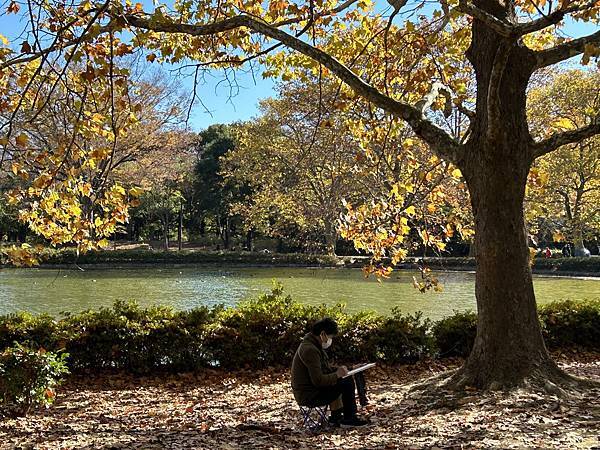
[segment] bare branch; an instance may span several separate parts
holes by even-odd
[[[473,120],[475,117],[475,112],[467,108],[464,105],[460,104],[462,105],[458,105],[457,109],[471,120]]]
[[[532,149],[534,158],[537,158],[551,152],[560,147],[568,144],[577,143],[583,140],[594,136],[600,134],[600,118],[597,118],[596,121],[587,126],[576,129],[554,134],[550,137],[544,140],[534,143]]]
[[[565,8],[558,9],[540,18],[527,23],[520,24],[516,27],[516,31],[520,36],[544,29],[550,26],[558,24],[563,20],[565,16],[571,13],[581,11],[593,7],[597,0],[595,0],[583,5],[579,4],[573,4]]]
[[[454,162],[461,145],[447,133],[425,117],[419,109],[407,104],[398,101],[382,93],[377,89],[364,81],[351,70],[335,58],[323,51],[283,31],[252,17],[243,15],[204,25],[198,25],[171,23],[157,23],[135,15],[126,15],[126,21],[132,26],[157,32],[180,33],[196,36],[209,35],[244,27],[270,38],[274,39],[322,64],[349,86],[358,94],[387,112],[406,121],[418,136],[430,145],[433,150],[443,157]]]
[[[585,51],[585,46],[589,44],[600,45],[600,30],[595,33],[576,39],[570,41],[556,46],[549,49],[536,52],[535,53],[537,60],[536,68],[542,68],[561,62],[574,56],[577,56]]]
[[[435,82],[432,86],[430,92],[415,104],[415,108],[419,110],[423,115],[426,110],[430,108],[435,101],[439,95],[443,95],[445,98],[444,115],[446,118],[450,116],[452,112],[452,99],[451,92],[444,84],[439,82]]]

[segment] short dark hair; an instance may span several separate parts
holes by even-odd
[[[327,335],[337,335],[338,331],[338,326],[336,322],[330,317],[326,317],[316,322],[312,325],[311,332],[316,335],[320,335],[324,330]]]

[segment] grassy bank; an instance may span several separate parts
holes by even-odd
[[[368,261],[368,257],[352,256],[336,256],[296,253],[271,253],[236,251],[214,251],[190,249],[179,251],[166,251],[137,248],[89,252],[78,256],[73,249],[47,250],[44,255],[41,267],[71,267],[76,264],[82,267],[90,266],[101,267],[124,267],[154,265],[215,265],[269,267],[331,267],[362,268]],[[533,267],[533,273],[571,276],[600,276],[600,257],[586,258],[536,258]],[[442,257],[418,258],[410,257],[397,266],[401,269],[416,269],[420,261],[424,260],[427,266],[435,270],[475,270],[475,259],[471,257]]]

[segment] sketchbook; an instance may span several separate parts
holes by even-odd
[[[361,372],[365,370],[375,366],[377,364],[375,363],[369,363],[349,371],[348,373],[344,378],[351,376],[359,372]]]

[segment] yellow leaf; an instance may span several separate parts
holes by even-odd
[[[28,141],[28,136],[22,133],[16,137],[16,144],[21,147],[25,147],[27,145]]]
[[[460,179],[462,176],[462,174],[460,170],[458,169],[454,169],[451,174],[453,178]]]
[[[561,128],[566,130],[575,128],[575,126],[572,121],[566,118],[559,118],[561,119],[557,119],[552,122],[552,125],[558,128]]]
[[[102,248],[106,248],[110,246],[110,242],[106,239],[105,238],[98,241],[98,246]]]
[[[143,195],[144,190],[143,188],[136,186],[137,187],[133,187],[129,190],[129,194],[133,197],[139,197],[142,193]]]
[[[9,45],[9,41],[4,35],[0,34],[0,42],[4,43],[2,44],[7,46]]]

